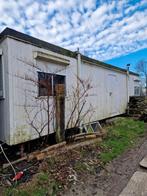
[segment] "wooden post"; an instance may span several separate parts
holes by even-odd
[[[58,143],[64,140],[64,104],[65,98],[64,94],[65,88],[63,84],[57,84],[55,88],[56,92],[56,97],[55,95],[56,103],[56,142]]]
[[[56,96],[56,141],[57,143],[61,142],[61,137],[60,122],[60,97],[58,96]]]
[[[127,113],[129,116],[129,76],[130,78],[129,74],[130,76],[129,70],[130,64],[127,64],[127,84],[126,82],[127,86]]]

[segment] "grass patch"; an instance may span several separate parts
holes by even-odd
[[[100,158],[104,164],[110,161],[114,158],[121,154],[125,150],[131,146],[136,142],[137,138],[143,136],[144,132],[144,122],[138,121],[136,121],[130,118],[118,118],[113,126],[107,128],[108,130],[108,136],[102,141],[101,146],[103,150],[104,151],[100,154]]]
[[[6,189],[4,195],[7,196],[44,196],[48,195],[52,196],[56,196],[59,190],[60,190],[59,186],[61,186],[55,180],[51,179],[50,179],[48,174],[43,172],[39,172],[41,173],[36,174],[35,178],[29,183],[28,184],[23,186],[11,187]]]
[[[87,165],[83,162],[78,161],[75,165],[74,168],[75,170],[81,172],[85,172],[87,169]]]
[[[37,177],[38,183],[42,183],[40,184],[45,183],[47,182],[49,177],[48,177],[47,173],[42,172],[40,173],[39,173]]]

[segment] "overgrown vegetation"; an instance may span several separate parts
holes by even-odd
[[[18,196],[16,195],[23,196],[42,196],[49,195],[53,196],[56,195],[63,190],[68,189],[70,185],[77,182],[77,180],[86,180],[88,175],[93,175],[101,170],[105,164],[122,153],[125,150],[137,143],[138,139],[144,135],[144,123],[140,121],[135,121],[130,118],[118,118],[114,121],[114,125],[108,126],[104,128],[107,129],[107,135],[101,143],[95,143],[91,145],[68,151],[63,154],[53,157],[49,158],[41,163],[38,172],[31,181],[25,184],[22,184],[14,188],[7,188],[5,192],[5,196]]]
[[[113,126],[108,127],[108,134],[101,144],[102,149],[103,147],[103,151],[100,155],[100,158],[104,164],[110,161],[119,155],[125,150],[136,143],[138,137],[143,135],[144,133],[144,123],[140,121],[134,121],[133,119],[129,118],[117,118],[116,122],[115,120],[115,125]]]
[[[48,173],[43,172],[39,172],[34,178],[31,182],[27,183],[27,186],[23,185],[19,186],[20,187],[15,187],[6,189],[5,194],[5,195],[12,196],[43,196],[47,195],[54,196],[56,195],[60,188],[59,184],[54,180],[49,177]]]

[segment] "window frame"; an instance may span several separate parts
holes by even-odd
[[[140,96],[140,87],[138,86],[134,86],[134,96]],[[136,92],[137,92],[137,93],[136,94]]]
[[[55,86],[56,84],[60,84],[61,83],[56,82],[58,83],[54,82],[56,81],[56,77],[63,77],[59,80],[63,80],[63,82],[61,84],[64,84],[64,96],[66,96],[66,76],[64,75],[62,75],[51,73],[38,71],[38,97],[43,97],[52,96],[53,97],[58,95],[56,95]],[[41,87],[39,83],[39,74],[41,74],[41,73],[46,75],[50,75],[51,77],[51,94],[47,94],[47,92],[44,96],[41,92],[40,94],[40,89]]]

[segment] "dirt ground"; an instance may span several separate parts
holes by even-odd
[[[144,137],[140,138],[137,145],[132,149],[130,149],[126,151],[120,156],[115,159],[109,164],[105,167],[105,170],[97,171],[97,174],[93,176],[94,175],[88,175],[85,179],[85,181],[81,182],[78,181],[77,184],[72,186],[72,188],[62,195],[67,196],[73,196],[77,195],[82,196],[89,196],[93,195],[102,196],[118,196],[119,194],[126,185],[133,174],[136,170],[140,170],[139,166],[139,162],[143,159],[146,154],[147,156],[147,133]],[[145,129],[147,130],[147,122],[145,125]]]
[[[127,150],[122,154],[108,164],[104,166],[103,162],[101,162],[99,158],[100,157],[96,158],[100,153],[103,149],[101,145],[89,145],[84,147],[71,150],[63,151],[64,153],[55,158],[52,157],[40,162],[36,162],[37,164],[34,171],[34,163],[32,168],[31,166],[31,170],[26,170],[24,176],[22,180],[26,178],[30,176],[32,178],[26,179],[25,183],[21,183],[17,188],[18,193],[23,193],[22,189],[26,191],[31,190],[30,196],[37,195],[33,191],[38,191],[37,187],[39,186],[42,192],[37,194],[43,196],[43,195],[78,196],[90,196],[94,195],[101,196],[118,196],[119,194],[126,185],[131,177],[135,171],[140,170],[139,163],[144,157],[147,153],[147,132],[143,132],[142,137],[139,136],[135,146],[133,144],[132,149]],[[58,180],[64,189],[58,189],[59,191],[54,194],[48,194],[48,190],[53,189],[49,181],[55,179],[55,185],[59,188]],[[38,174],[42,174],[42,178],[34,178]],[[0,186],[0,196],[5,194],[2,194],[3,187]],[[30,172],[38,173],[35,175],[30,175]],[[25,169],[30,167],[27,162],[27,168],[24,164]],[[145,124],[145,130],[147,130],[147,124]],[[135,132],[140,129],[135,128]],[[125,141],[128,139],[126,136]],[[10,195],[16,195],[14,194],[7,194]],[[16,168],[19,168],[18,164]],[[86,168],[84,167],[86,163]]]

